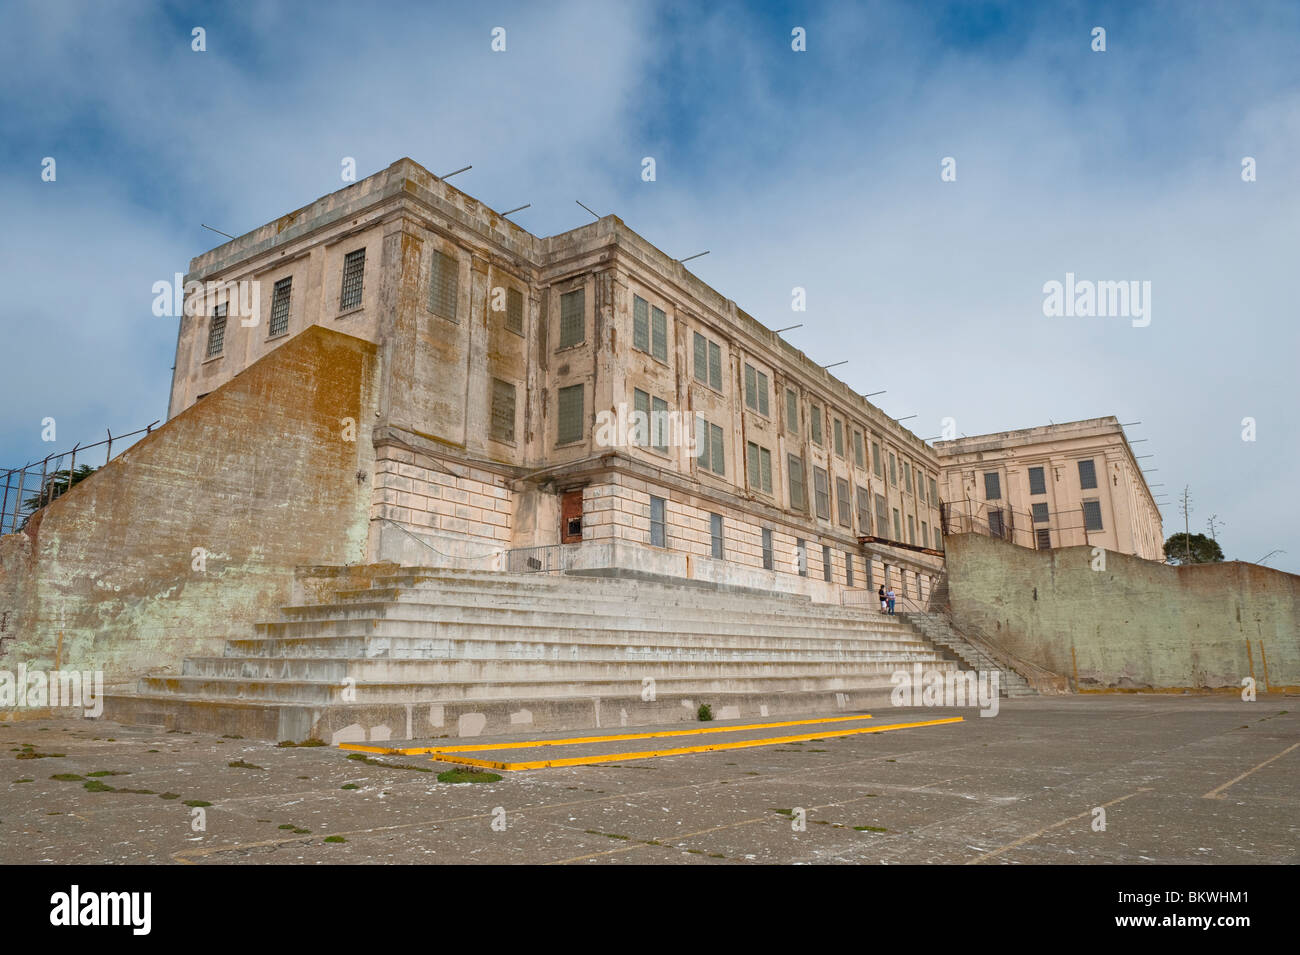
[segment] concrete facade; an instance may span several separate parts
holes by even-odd
[[[186,281],[208,284],[190,295],[179,333],[170,413],[185,410],[254,361],[316,324],[375,343],[379,350],[379,399],[372,430],[375,450],[367,559],[479,569],[504,568],[520,548],[540,548],[532,558],[590,570],[619,569],[782,590],[837,602],[888,582],[910,599],[924,601],[942,568],[937,456],[931,448],[612,216],[555,237],[535,237],[407,159],[194,259]],[[682,440],[623,434],[607,425],[639,410],[691,416]],[[254,318],[229,309],[221,336],[212,334],[220,287],[243,282],[260,305]]]
[[[934,443],[941,465],[940,495],[945,503],[946,533],[980,532],[1036,549],[1086,545],[1157,561],[1164,561],[1162,518],[1118,419],[1112,416]]]

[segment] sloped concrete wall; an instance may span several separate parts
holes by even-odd
[[[0,667],[103,669],[106,685],[130,684],[143,671],[177,670],[183,656],[221,652],[223,637],[249,633],[252,622],[269,618],[292,597],[294,565],[354,563],[365,560],[374,455],[370,429],[376,414],[375,345],[316,326],[303,332],[167,423],[42,511],[25,532],[0,538]],[[345,418],[355,423],[355,440],[347,440]]]
[[[1242,687],[1242,678],[1254,676],[1259,690],[1300,687],[1300,576],[1240,562],[1174,567],[1106,551],[1104,569],[1093,569],[1097,559],[1089,546],[1038,552],[974,533],[945,537],[952,618],[957,628],[971,627],[1010,652],[1073,679],[1078,690],[1149,688],[1161,689]]]

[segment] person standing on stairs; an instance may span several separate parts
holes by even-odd
[[[885,586],[882,584],[878,590],[878,594],[880,602],[880,609],[882,614],[886,612],[887,608]]]
[[[895,610],[896,594],[894,590],[891,586],[886,595],[889,615],[895,615]]]

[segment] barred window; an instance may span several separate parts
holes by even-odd
[[[1099,499],[1083,500],[1083,510],[1085,522],[1085,529],[1088,531],[1100,531],[1104,529],[1103,525],[1101,508]]]
[[[638,296],[634,296],[633,309],[633,348],[645,352],[649,352],[650,348],[649,317],[649,306],[646,300]]]
[[[711,556],[716,559],[724,559],[723,519],[722,515],[711,512],[710,517],[711,551]]]
[[[573,291],[562,294],[560,298],[560,338],[559,347],[564,348],[582,343],[585,338],[585,289],[580,288]]]
[[[1049,523],[1049,511],[1047,502],[1037,502],[1032,504],[1033,523]]]
[[[836,478],[836,490],[837,506],[839,523],[844,526],[851,527],[851,495],[849,482],[842,478]]]
[[[818,518],[830,519],[830,503],[829,496],[828,475],[826,470],[818,467],[814,467],[815,513]]]
[[[773,536],[770,528],[762,528],[762,554],[763,568],[767,570],[774,570]]]
[[[455,320],[458,283],[458,264],[456,259],[434,249],[432,256],[429,292],[429,309],[442,317]]]
[[[1046,493],[1045,470],[1043,467],[1032,467],[1028,469],[1028,475],[1031,495],[1040,495]]]
[[[651,355],[659,361],[667,362],[667,343],[666,316],[663,310],[656,307],[651,309]]]
[[[1002,509],[995,509],[988,512],[988,524],[991,536],[1002,538],[1004,535],[1004,523]]]
[[[833,421],[834,448],[836,456],[844,458],[844,441],[843,424],[840,419],[836,418]]]
[[[786,389],[786,429],[793,434],[799,434],[798,410],[797,393],[792,389]]]
[[[512,443],[515,439],[516,388],[512,383],[493,378],[492,383],[490,418],[490,433],[493,440]]]
[[[855,430],[853,433],[854,457],[856,466],[865,470],[865,451],[863,435],[860,431]]]
[[[695,379],[706,384],[708,383],[708,340],[698,332],[693,332],[693,370]]]
[[[871,533],[870,517],[869,494],[866,488],[858,487],[856,491],[857,515],[860,534],[868,535]]]
[[[666,547],[665,506],[665,499],[651,495],[650,502],[650,542],[651,546]]]
[[[1097,481],[1094,461],[1091,459],[1078,461],[1078,467],[1081,489],[1095,489],[1097,486]]]
[[[523,295],[521,291],[512,287],[507,287],[506,316],[505,325],[508,330],[520,335],[524,334],[523,321]]]
[[[581,440],[584,435],[584,417],[583,408],[584,400],[583,385],[580,384],[558,389],[557,444],[565,444]]]
[[[1051,549],[1051,534],[1049,529],[1045,528],[1036,529],[1036,538],[1037,548],[1044,550]]]
[[[346,254],[344,261],[340,301],[340,310],[344,311],[361,306],[362,301],[363,281],[366,250],[362,248]]]
[[[269,331],[269,336],[274,337],[284,333],[288,327],[292,277],[287,277],[275,282],[273,292]]]
[[[998,500],[1001,498],[1000,487],[1000,475],[996,472],[986,472],[984,475],[985,493],[985,500]]]
[[[905,493],[912,493],[912,475],[910,463],[903,461],[903,474],[904,478],[903,487]]]
[[[224,345],[224,335],[227,319],[227,302],[215,306],[210,322],[207,346],[207,357],[214,357],[222,352]]]
[[[807,507],[804,470],[802,459],[798,456],[788,453],[787,462],[788,479],[791,508],[795,510],[806,511]]]
[[[822,550],[823,578],[825,582],[832,582],[832,552],[829,545],[823,545]]]
[[[822,446],[823,440],[823,424],[821,408],[818,404],[814,403],[810,405],[810,431],[812,440],[818,447]]]

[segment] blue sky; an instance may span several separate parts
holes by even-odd
[[[0,45],[0,272],[8,292],[0,301],[0,463],[9,466],[165,416],[176,325],[151,315],[151,287],[221,240],[199,223],[237,235],[340,187],[340,160],[351,155],[364,176],[408,155],[439,174],[473,163],[454,183],[499,210],[532,203],[515,221],[542,236],[590,221],[574,200],[619,217],[673,256],[709,250],[691,269],[771,328],[804,322],[786,338],[822,363],[850,359],[837,373],[860,392],[887,390],[877,403],[929,439],[949,416],[966,435],[1115,413],[1124,422],[1171,497],[1190,484],[1195,532],[1217,513],[1226,555],[1251,561],[1282,547],[1269,564],[1300,572],[1300,511],[1291,497],[1298,461],[1296,251],[1300,217],[1300,6],[1294,3],[434,4],[88,4],[11,3]],[[1124,318],[1045,318],[1042,285],[1070,272],[1087,279],[1151,281],[1151,325],[1140,329]],[[791,313],[792,287],[807,288],[808,312]],[[41,443],[41,419],[56,418],[58,441]],[[940,160],[957,159],[957,181],[940,182]],[[57,182],[40,181],[44,156],[57,159]],[[194,26],[207,30],[207,52],[190,50]],[[1244,156],[1256,158],[1258,181],[1241,181]],[[506,52],[489,49],[494,26],[506,28]],[[807,52],[790,50],[793,27],[806,29]],[[1093,27],[1106,28],[1107,52],[1090,49]],[[641,181],[642,157],[656,158],[656,181]],[[1257,420],[1257,441],[1240,440],[1244,417]],[[1182,527],[1174,506],[1164,508],[1167,534]]]

